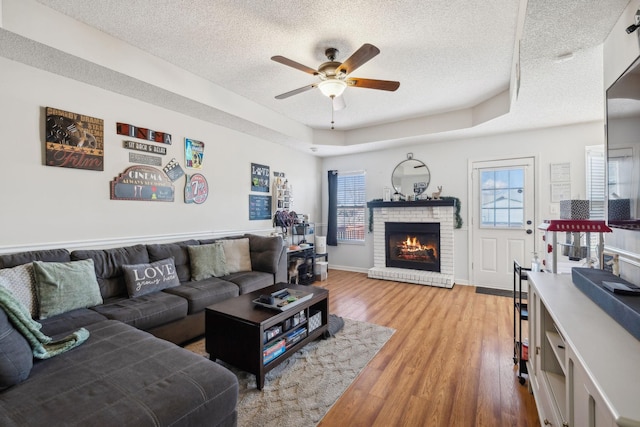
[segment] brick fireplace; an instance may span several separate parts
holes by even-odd
[[[454,201],[445,200],[436,200],[432,201],[386,202],[369,202],[368,206],[373,208],[374,267],[368,270],[368,276],[372,278],[448,288],[452,288],[454,283]],[[404,223],[410,230],[412,223],[416,225],[416,232],[424,234],[419,224],[428,224],[432,228],[436,223],[439,227],[439,246],[437,255],[439,267],[435,268],[429,267],[425,269],[421,266],[416,267],[410,263],[399,263],[389,262],[389,243],[387,239],[386,224],[397,224]],[[403,244],[393,241],[393,247],[399,247]],[[434,264],[428,258],[425,264]]]

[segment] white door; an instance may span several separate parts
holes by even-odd
[[[534,158],[518,158],[501,160],[476,162],[472,162],[472,209],[471,246],[472,254],[471,277],[472,285],[503,289],[513,289],[513,261],[517,260],[523,267],[529,267],[534,250],[535,239],[534,172]]]

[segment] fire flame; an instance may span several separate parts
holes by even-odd
[[[429,250],[433,255],[435,257],[437,257],[436,248],[432,245],[425,245],[421,244],[417,237],[407,236],[406,240],[402,242],[402,246],[403,252],[409,254],[414,253],[420,251],[425,251]]]

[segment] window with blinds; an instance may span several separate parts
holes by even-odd
[[[365,192],[365,171],[357,171],[359,172],[345,173],[338,172],[337,185],[337,240],[340,242],[364,242],[365,238],[365,213],[366,209]]]
[[[601,220],[605,219],[606,184],[604,146],[595,146],[593,147],[586,147],[586,182],[587,198],[590,202],[590,219]]]

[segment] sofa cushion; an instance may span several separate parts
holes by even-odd
[[[252,234],[246,234],[245,237],[249,238],[250,246],[250,251],[252,270],[257,270],[274,274],[278,272],[278,267],[280,259],[284,252],[284,240],[279,236],[263,236]]]
[[[35,278],[33,270],[33,266],[30,261],[29,263],[15,266],[15,267],[0,269],[0,278],[5,279],[3,286],[9,290],[27,309],[30,313],[32,318],[38,318],[38,304],[35,286]]]
[[[10,387],[27,379],[31,371],[33,363],[33,353],[29,344],[23,335],[15,329],[9,320],[4,310],[0,308],[0,390]]]
[[[49,250],[42,250],[28,251],[10,254],[6,254],[0,255],[0,268],[8,268],[24,264],[30,263],[37,260],[39,261],[52,262],[67,262],[71,260],[69,252],[65,249],[51,249]]]
[[[107,318],[93,310],[85,308],[81,308],[44,319],[40,319],[39,321],[42,325],[41,331],[46,335],[56,339],[66,336],[82,327],[83,327],[106,320]]]
[[[191,280],[190,261],[190,257],[187,248],[190,246],[199,245],[198,240],[187,240],[182,242],[158,244],[151,244],[147,245],[148,252],[150,261],[153,262],[172,257],[174,258],[174,262],[180,282],[185,282]]]
[[[225,255],[227,269],[229,273],[234,273],[242,271],[252,271],[249,243],[249,238],[240,238],[238,239],[225,239],[221,240]]]
[[[90,337],[83,345],[53,358],[35,363],[30,378],[3,394],[0,400],[0,418],[5,426],[50,426],[56,424],[72,426],[193,426],[216,425],[229,418],[234,419],[238,390],[237,378],[233,373],[206,358],[119,322],[105,321],[88,326]]]
[[[239,295],[239,287],[233,283],[217,278],[212,277],[198,281],[187,282],[178,287],[167,289],[164,292],[179,296],[188,301],[189,308],[188,311],[190,315],[202,311],[206,307],[210,305]]]
[[[221,242],[216,242],[209,244],[189,247],[188,249],[191,262],[191,280],[196,281],[212,277],[221,277],[229,274],[226,262],[225,252]]]
[[[43,319],[79,308],[85,308],[97,305],[103,302],[95,274],[94,264],[92,259],[72,262],[50,262],[34,261],[33,265],[39,306],[39,317]]]
[[[158,326],[178,320],[186,317],[188,309],[188,304],[186,300],[180,297],[163,292],[157,292],[134,298],[122,298],[105,301],[104,304],[91,308],[108,319],[117,320],[143,330],[147,330]]]
[[[125,279],[127,290],[130,297],[137,297],[180,285],[173,258],[173,257],[146,264],[124,265],[122,267]]]
[[[238,286],[240,295],[255,291],[274,284],[274,278],[273,274],[256,271],[244,272],[233,273],[223,278],[223,279],[233,283]]]
[[[121,266],[125,264],[134,264],[149,263],[149,256],[145,245],[135,245],[135,246],[98,250],[76,250],[71,253],[71,259],[76,260],[86,259],[90,258],[94,260],[95,270],[101,293],[103,299],[128,296],[123,274]]]

